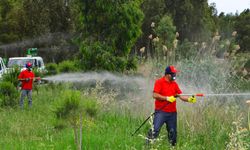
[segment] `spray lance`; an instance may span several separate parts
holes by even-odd
[[[179,94],[174,97],[185,96],[191,96],[204,97],[219,96],[250,96],[250,93],[223,93],[209,94],[198,93],[196,94]]]
[[[250,96],[250,93],[229,93],[213,94],[208,94],[198,93],[196,94],[178,94],[175,96],[176,98],[182,96],[192,96],[201,97],[216,96]],[[134,136],[140,129],[150,118],[152,116],[156,113],[154,112],[148,116],[140,126],[136,129],[134,133],[132,133],[132,136]],[[159,110],[161,110],[167,106],[167,105],[171,103],[166,103],[166,104],[162,106]]]
[[[22,81],[27,81],[28,79],[28,81],[33,79],[36,80],[42,80],[41,77],[34,77],[32,78],[22,78],[17,80]]]

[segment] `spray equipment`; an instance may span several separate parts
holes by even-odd
[[[205,93],[198,93],[196,94],[178,94],[174,97],[187,96],[191,96],[204,97],[219,96],[250,96],[250,93],[217,93],[213,94],[215,93],[211,93],[205,94],[207,93],[203,94]]]
[[[143,122],[135,131],[135,132],[130,135],[133,136],[134,136],[146,122],[157,112],[154,112],[148,116]],[[159,110],[161,110],[166,107],[166,106],[170,104],[171,103],[166,103],[166,104],[162,106]]]
[[[40,77],[35,77],[31,78],[22,78],[17,80],[22,81],[26,81],[27,79],[30,80],[42,80],[42,78]]]
[[[204,94],[202,93],[199,93],[195,94],[178,94],[174,97],[187,96],[191,96],[204,97]]]

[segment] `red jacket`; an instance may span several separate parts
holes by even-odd
[[[19,74],[18,79],[21,79],[22,83],[22,89],[25,90],[32,90],[33,80],[35,76],[33,72],[32,71],[28,71],[27,69],[23,71]],[[27,80],[27,78],[31,79],[29,81],[25,81],[26,78]]]
[[[182,92],[179,87],[177,83],[174,81],[172,81],[170,82],[165,79],[165,77],[159,78],[161,79],[156,80],[154,87],[154,91],[153,92],[157,93],[163,96],[174,96],[178,94],[181,94]],[[171,103],[167,101],[157,100],[156,98],[155,103],[155,110],[160,110],[160,109],[165,112],[176,112],[176,101],[172,103]],[[170,103],[167,106],[162,109],[161,109],[166,103]]]

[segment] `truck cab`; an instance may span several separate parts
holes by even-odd
[[[6,71],[6,67],[2,58],[0,56],[0,79],[2,76]]]
[[[43,59],[42,58],[42,57],[37,56],[33,57],[29,56],[31,57],[13,57],[9,58],[9,60],[7,66],[9,68],[14,68],[12,67],[17,66],[21,68],[21,70],[25,69],[25,66],[27,62],[31,62],[32,64],[32,68],[36,68],[39,70],[37,71],[44,72],[46,71]]]

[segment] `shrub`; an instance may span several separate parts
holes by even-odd
[[[57,118],[60,119],[60,118],[65,119],[67,119],[70,115],[72,113],[76,111],[79,111],[80,107],[80,93],[78,92],[68,91],[64,91],[62,95],[62,97],[60,97],[60,99],[57,104],[56,108],[54,112],[55,113]]]
[[[59,72],[74,72],[78,70],[78,68],[76,66],[74,61],[72,61],[66,60],[68,61],[64,61],[58,64],[58,68]]]
[[[97,101],[93,98],[86,97],[82,96],[80,92],[78,91],[64,90],[61,96],[57,101],[54,112],[57,118],[60,119],[65,119],[69,118],[71,114],[74,114],[82,112],[86,114],[91,117],[93,117],[97,114],[98,108]]]
[[[1,107],[5,106],[9,106],[12,107],[17,105],[18,103],[18,92],[15,87],[11,82],[3,81],[4,82],[0,82],[0,103]]]
[[[250,59],[247,59],[249,60],[245,63],[244,68],[246,68],[248,72],[249,71],[250,73]]]
[[[86,41],[81,44],[81,54],[80,59],[81,57],[80,65],[81,63],[81,69],[86,70],[103,70],[119,72],[123,72],[126,70],[137,68],[135,66],[135,62],[133,59],[129,60],[130,58],[126,56],[126,57],[121,56],[117,54],[116,53],[113,47],[110,46],[105,43],[100,42],[96,42],[92,43]]]
[[[12,69],[7,71],[9,72],[3,75],[3,79],[1,80],[11,82],[14,86],[18,86],[19,82],[18,80],[18,76],[20,73],[20,68],[16,67],[15,67]]]
[[[82,97],[80,92],[78,91],[74,91],[68,90],[63,92],[62,96],[59,100],[59,102],[54,112],[55,112],[57,118],[56,127],[56,128],[60,129],[66,127],[64,126],[70,125],[72,128],[74,132],[74,140],[77,147],[80,147],[77,149],[81,149],[82,144],[82,133],[83,121],[84,115],[85,114],[89,115],[91,117],[95,116],[97,111],[97,103],[93,100]]]
[[[88,116],[93,117],[95,117],[97,114],[99,108],[98,107],[97,103],[95,99],[91,98],[84,97],[83,102],[83,106],[84,110]]]
[[[47,75],[54,75],[58,73],[58,65],[55,63],[48,63],[47,65],[46,63],[46,68],[48,72],[47,71]]]

